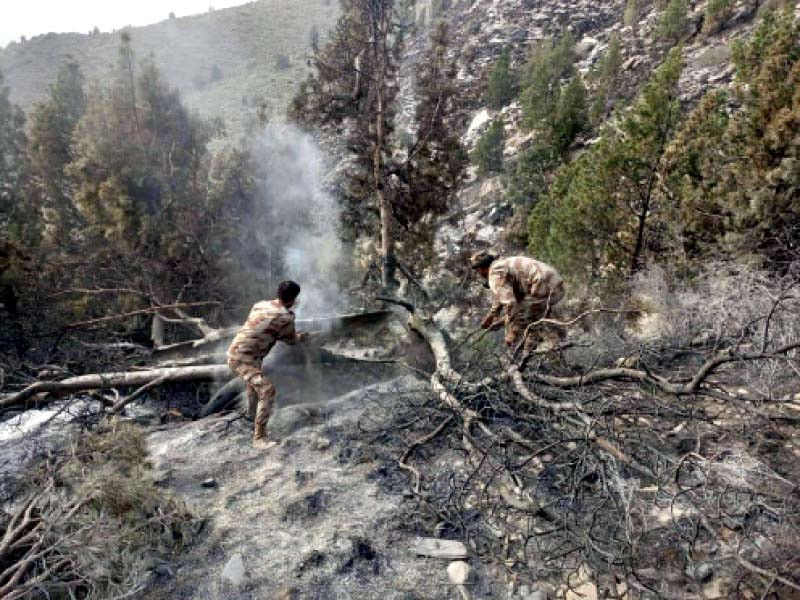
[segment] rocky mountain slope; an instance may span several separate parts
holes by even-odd
[[[475,0],[470,2],[453,2],[445,17],[449,27],[452,48],[458,64],[458,81],[462,91],[461,140],[470,152],[495,118],[501,117],[505,130],[505,161],[510,166],[533,141],[533,135],[522,127],[522,108],[517,100],[499,111],[487,107],[484,92],[490,70],[505,49],[510,51],[512,68],[520,77],[533,48],[542,40],[558,38],[570,31],[576,40],[577,67],[590,94],[598,83],[593,75],[615,35],[621,44],[621,64],[618,94],[623,102],[632,99],[675,44],[658,38],[656,33],[663,10],[659,3],[639,2],[641,9],[638,18],[626,26],[624,16],[627,0],[611,0],[607,2],[548,0]],[[703,27],[708,1],[690,1],[682,43],[685,64],[680,83],[681,100],[687,111],[708,91],[729,86],[735,73],[731,58],[733,44],[748,37],[763,11],[783,5],[779,0],[760,2],[734,1],[730,16],[718,32],[704,34]],[[459,255],[465,245],[489,245],[508,250],[519,250],[519,241],[507,235],[514,225],[511,219],[515,209],[506,200],[505,180],[502,176],[478,177],[473,167],[460,195],[460,203],[453,211],[454,217],[443,221],[438,240],[438,255],[445,262]],[[403,71],[405,76],[404,113],[409,114],[413,106],[412,80],[415,66],[424,54],[427,38],[424,31],[410,45]]]
[[[326,33],[336,20],[338,3],[333,0],[259,0],[236,7],[192,16],[168,19],[154,25],[124,29],[132,34],[134,49],[139,57],[154,55],[168,82],[180,89],[189,106],[209,116],[222,116],[236,128],[241,123],[242,113],[253,112],[266,102],[269,114],[281,114],[307,71],[306,59],[310,51],[311,29],[315,27],[323,41]],[[0,68],[11,90],[11,100],[27,109],[45,94],[60,65],[68,55],[79,62],[87,79],[104,78],[116,58],[120,32],[88,34],[44,34],[20,43],[12,43],[0,50]]]

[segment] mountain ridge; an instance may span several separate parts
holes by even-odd
[[[10,89],[11,100],[27,110],[45,95],[61,64],[70,56],[78,61],[88,81],[105,78],[115,60],[121,32],[129,32],[139,60],[152,53],[167,82],[180,90],[187,104],[193,109],[205,115],[222,117],[235,129],[243,127],[245,114],[260,110],[272,115],[281,114],[308,70],[307,62],[313,27],[323,39],[338,17],[338,3],[333,0],[259,0],[242,5],[179,18],[169,18],[158,23],[140,27],[127,27],[111,33],[46,33],[20,43],[13,42],[0,50],[0,68]]]

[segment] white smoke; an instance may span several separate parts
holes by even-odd
[[[276,122],[267,126],[254,145],[254,159],[258,162],[266,183],[264,202],[268,203],[274,228],[281,228],[281,238],[287,240],[281,249],[285,266],[284,277],[298,282],[302,290],[295,309],[299,319],[330,315],[342,309],[346,305],[336,278],[345,266],[342,243],[337,234],[340,214],[337,202],[325,189],[325,156],[311,137],[291,125]],[[264,244],[275,244],[275,238],[265,234],[265,239],[259,241]]]

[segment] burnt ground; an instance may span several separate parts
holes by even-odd
[[[445,560],[414,556],[409,547],[416,534],[404,525],[401,508],[407,483],[386,467],[386,460],[356,440],[359,417],[377,395],[390,399],[393,394],[428,384],[410,375],[360,389],[326,404],[290,406],[279,411],[270,425],[271,433],[282,438],[278,447],[266,454],[250,447],[250,423],[232,416],[211,418],[189,423],[167,425],[148,436],[154,467],[159,473],[159,483],[185,499],[195,512],[207,519],[202,538],[164,570],[145,598],[239,599],[292,598],[330,600],[350,598],[373,599],[459,599],[458,590],[448,582]],[[492,582],[479,564],[473,564],[475,597],[505,597],[499,585]],[[241,585],[234,585],[220,577],[227,563],[235,554],[241,554],[246,572]],[[214,487],[202,487],[207,479],[214,479]]]

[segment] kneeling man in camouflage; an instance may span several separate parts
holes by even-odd
[[[513,350],[523,349],[523,357],[535,349],[541,340],[556,345],[562,335],[560,328],[551,324],[536,324],[540,320],[552,317],[554,306],[562,300],[565,294],[563,279],[552,266],[528,257],[520,256],[499,258],[487,251],[480,251],[470,257],[470,264],[486,281],[493,294],[492,308],[481,323],[482,328],[490,330],[505,324],[505,343]]]

